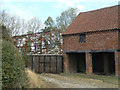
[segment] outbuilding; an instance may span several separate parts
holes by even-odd
[[[120,63],[120,39],[120,17],[119,19],[120,12],[119,5],[115,5],[117,6],[108,7],[96,10],[85,12],[80,13],[62,35],[63,37],[63,43],[64,61],[64,68],[65,72],[81,72],[89,74],[95,73],[98,74],[116,74],[116,75],[120,74],[120,69],[118,66]]]

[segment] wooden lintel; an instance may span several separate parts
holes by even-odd
[[[110,49],[108,50],[79,50],[67,51],[63,51],[63,53],[82,53],[89,52],[94,53],[97,52],[95,53],[100,52],[114,52],[118,50]]]

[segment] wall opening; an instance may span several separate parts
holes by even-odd
[[[92,61],[93,69],[93,73],[100,74],[115,74],[115,60],[114,53],[112,52],[102,52],[98,53],[92,53]]]
[[[81,73],[85,73],[86,71],[86,66],[85,53],[70,53],[68,54],[69,58],[69,66],[70,72]]]

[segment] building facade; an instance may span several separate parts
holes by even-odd
[[[120,56],[119,58],[120,52],[120,33],[119,22],[120,20],[119,15],[120,8],[119,10],[119,5],[115,5],[117,6],[108,7],[92,11],[91,11],[80,13],[72,23],[66,30],[62,35],[63,37],[63,43],[64,61],[64,66],[65,72],[83,72],[89,74],[95,73],[100,74],[114,74],[118,75],[120,70],[119,66],[120,62]]]

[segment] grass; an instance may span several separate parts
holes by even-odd
[[[39,76],[41,75],[34,72],[29,69],[26,69],[26,72],[29,79],[29,84],[30,84],[29,88],[55,88],[57,86],[52,83],[50,83],[46,81],[41,77]]]
[[[96,75],[94,74],[90,75],[78,73],[62,73],[59,75],[69,77],[79,78],[83,78],[92,79],[100,80],[104,82],[111,83],[117,85],[118,85],[118,77],[114,76],[110,76],[100,75]]]
[[[69,82],[67,83],[72,82],[70,83],[75,82],[77,82],[79,85],[79,81],[80,79],[80,84],[82,80],[88,83],[92,81],[104,86],[106,85],[110,86],[109,85],[117,86],[116,85],[118,86],[118,78],[115,76],[110,76],[100,75],[96,75],[94,74],[90,75],[79,73],[69,73],[53,74],[46,73],[40,74],[34,73],[34,72],[28,69],[26,69],[26,72],[29,78],[30,84],[30,88],[56,88],[60,86],[58,85],[54,82],[48,81],[45,80],[45,77],[52,78],[53,78],[59,81],[60,79],[60,81]],[[96,80],[101,80],[100,81],[100,84],[99,81],[96,82]],[[92,79],[94,80],[89,80]],[[93,81],[95,80],[95,82]]]

